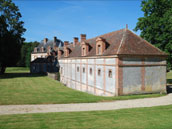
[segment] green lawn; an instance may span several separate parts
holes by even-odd
[[[81,112],[69,112],[55,113],[35,114],[13,115],[6,115],[0,116],[0,129],[64,129],[68,128],[77,129],[113,129],[147,129],[171,129],[172,127],[172,105],[168,105],[170,106],[163,106],[147,108],[141,108],[125,109],[110,111],[103,111]]]
[[[139,98],[154,97],[158,97],[163,95],[157,94],[137,95],[124,96],[114,97],[106,97],[96,96],[82,92],[71,89],[65,86],[57,81],[51,79],[45,76],[37,75],[38,74],[31,75],[28,68],[7,68],[6,74],[0,76],[0,105],[17,104],[47,104],[68,103],[82,103],[91,102],[110,101],[115,100],[134,99]]]

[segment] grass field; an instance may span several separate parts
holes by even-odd
[[[37,74],[31,75],[28,68],[7,68],[7,70],[5,74],[0,76],[0,105],[19,104],[48,104],[69,103],[80,103],[93,102],[108,101],[117,100],[134,99],[138,98],[157,97],[162,96],[164,95],[157,94],[137,95],[126,96],[112,97],[106,97],[96,96],[82,92],[71,89],[65,86],[57,81],[51,79],[45,76],[39,75]]]
[[[109,111],[103,111],[81,112],[68,112],[56,113],[36,114],[14,115],[0,116],[0,129],[70,129],[68,128],[77,129],[113,129],[166,129],[171,129],[172,127],[172,105],[168,105],[170,106],[165,106],[146,108],[123,109],[119,110]]]

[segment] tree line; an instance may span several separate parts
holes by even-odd
[[[167,63],[167,69],[172,69],[172,0],[143,0],[141,3],[141,9],[144,13],[144,16],[139,18],[136,26],[134,30],[135,31],[136,31],[140,30],[141,32],[140,36],[149,42],[163,51],[168,54]]]

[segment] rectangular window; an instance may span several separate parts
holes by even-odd
[[[108,73],[108,77],[111,78],[112,78],[112,70],[109,70]]]
[[[90,68],[90,75],[92,75],[92,68]]]
[[[98,69],[98,76],[101,76],[101,71],[102,70]]]
[[[85,73],[85,68],[83,68],[83,73]]]
[[[79,67],[77,67],[77,72],[79,72]]]

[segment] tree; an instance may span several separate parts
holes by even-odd
[[[168,68],[172,69],[172,0],[143,0],[141,4],[141,9],[144,13],[144,17],[140,17],[134,30],[135,31],[141,30],[141,34],[140,36],[154,45],[160,49],[165,52],[169,55],[167,59],[168,64]]]
[[[21,51],[21,56],[19,57],[21,57],[17,64],[17,66],[28,67],[30,67],[31,55],[31,53],[34,49],[36,47],[39,45],[39,42],[35,41],[36,42],[25,42],[22,44]]]
[[[20,57],[20,51],[21,45],[24,40],[25,39],[21,37],[26,30],[23,26],[24,22],[22,21],[20,21],[21,15],[17,6],[10,0],[0,0],[0,74],[2,74],[5,72],[5,68],[8,66],[11,66],[17,63],[17,62]]]

